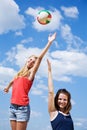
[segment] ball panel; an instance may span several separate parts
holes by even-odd
[[[37,19],[39,23],[44,25],[50,23],[52,16],[49,12],[48,10],[43,10],[39,11],[37,18]]]

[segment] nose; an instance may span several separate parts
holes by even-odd
[[[65,101],[62,99],[61,102],[62,103]]]

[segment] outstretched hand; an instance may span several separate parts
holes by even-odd
[[[53,35],[49,35],[48,40],[49,42],[53,42],[54,39],[55,41],[56,35],[56,31]]]
[[[7,93],[9,92],[9,89],[8,88],[4,88],[4,92]]]

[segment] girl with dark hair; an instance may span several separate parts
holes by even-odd
[[[48,92],[49,90],[48,97],[48,111],[50,116],[50,120],[52,128],[52,130],[74,130],[73,121],[70,114],[70,111],[72,107],[71,104],[71,94],[65,89],[59,89],[57,93],[56,94],[55,96],[54,93],[53,82],[52,78],[51,65],[52,64],[48,61],[50,60],[47,60],[48,68]]]

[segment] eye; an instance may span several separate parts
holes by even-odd
[[[32,63],[35,63],[35,61],[32,61]]]
[[[58,98],[58,100],[62,100],[62,98]]]
[[[67,99],[62,99],[65,101],[67,101]]]
[[[63,101],[62,100],[65,102],[68,100],[66,99],[58,98],[59,101]]]

